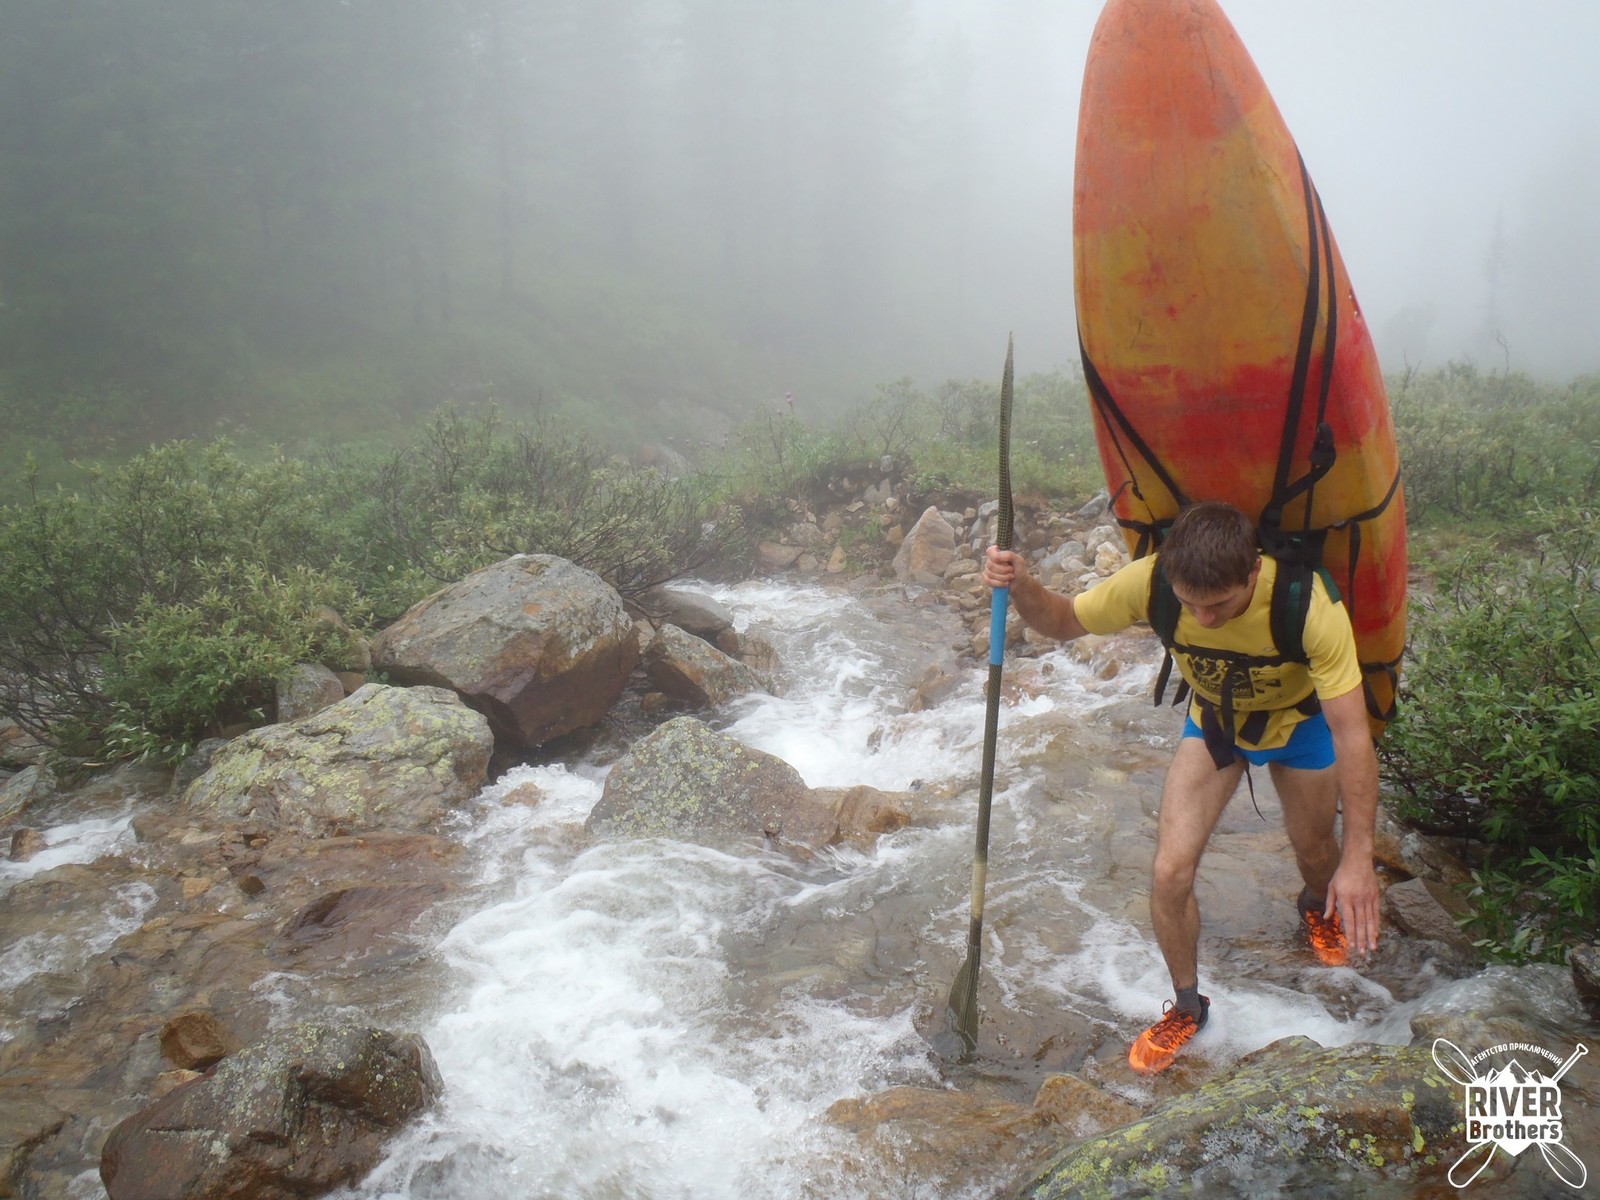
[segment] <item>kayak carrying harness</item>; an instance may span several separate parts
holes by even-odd
[[[1317,529],[1311,526],[1315,485],[1331,470],[1338,456],[1333,429],[1326,419],[1338,336],[1336,284],[1331,237],[1324,209],[1299,153],[1309,246],[1306,293],[1272,491],[1256,522],[1261,550],[1279,562],[1269,620],[1278,659],[1255,659],[1258,664],[1287,661],[1304,662],[1303,631],[1315,573],[1322,573],[1331,599],[1343,599],[1323,563],[1324,546],[1330,531],[1348,531],[1349,545],[1346,595],[1353,610],[1355,576],[1362,548],[1362,524],[1383,514],[1399,490],[1398,469],[1383,499],[1370,509]],[[1133,558],[1158,550],[1174,518],[1158,518],[1149,499],[1142,493],[1129,451],[1143,461],[1180,511],[1190,500],[1118,403],[1085,348],[1080,330],[1080,351],[1091,400],[1127,477],[1108,502],[1112,512],[1125,490],[1144,507],[1148,519],[1115,515],[1120,526],[1137,534]],[[1154,703],[1160,705],[1173,667],[1173,632],[1180,607],[1158,563],[1152,574],[1150,622],[1168,649],[1155,688]],[[1219,769],[1231,762],[1234,732],[1232,686],[1237,679],[1248,679],[1249,663],[1241,656],[1224,678],[1216,733],[1206,740]],[[1321,367],[1306,469],[1298,478],[1290,478],[1305,413],[1311,364],[1319,327],[1323,330]],[[1389,677],[1391,698],[1397,695],[1398,657],[1390,662],[1360,662],[1366,707],[1373,719],[1386,722],[1395,715],[1396,701],[1380,706],[1368,676],[1381,673]],[[1253,713],[1236,732],[1259,739],[1267,715]],[[1301,528],[1285,529],[1285,507],[1303,496]],[[1173,702],[1178,705],[1188,695],[1189,685],[1183,680]],[[1224,736],[1227,740],[1227,760],[1218,757]],[[1206,650],[1211,657],[1227,657],[1222,651]],[[1202,698],[1202,717],[1212,707]]]
[[[1339,590],[1326,570],[1303,561],[1280,560],[1273,583],[1269,619],[1276,654],[1261,655],[1210,647],[1192,647],[1177,641],[1175,633],[1181,607],[1158,556],[1152,570],[1147,617],[1167,652],[1154,689],[1153,704],[1161,705],[1174,661],[1174,653],[1203,656],[1226,664],[1215,701],[1197,694],[1205,745],[1219,770],[1232,764],[1236,742],[1259,743],[1266,730],[1272,709],[1250,710],[1242,722],[1235,720],[1236,693],[1250,694],[1253,668],[1281,666],[1291,662],[1309,665],[1303,636],[1317,575],[1321,575],[1331,600],[1340,601]],[[1322,709],[1315,692],[1289,707],[1309,717]],[[1191,690],[1188,679],[1182,679],[1173,702],[1175,706],[1187,698]]]

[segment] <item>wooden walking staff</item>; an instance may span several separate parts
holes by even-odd
[[[1009,588],[1000,587],[992,592],[987,700],[975,851],[972,868],[971,910],[966,956],[951,990],[946,1011],[946,1031],[933,1041],[936,1051],[944,1057],[965,1060],[976,1050],[978,1013],[977,997],[1000,692]],[[1004,550],[1011,549],[1014,521],[1009,466],[1009,438],[1013,396],[1013,341],[1009,339],[1001,389],[999,447],[998,525],[995,545]]]

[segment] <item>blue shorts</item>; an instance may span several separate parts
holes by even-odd
[[[1333,765],[1335,761],[1334,747],[1330,729],[1323,714],[1319,712],[1296,723],[1289,739],[1283,746],[1265,750],[1251,749],[1235,745],[1235,754],[1254,766],[1276,763],[1292,768],[1312,770],[1323,769]],[[1203,738],[1202,730],[1190,714],[1186,719],[1182,737]]]

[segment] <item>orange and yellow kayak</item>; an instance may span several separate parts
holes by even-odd
[[[1375,736],[1391,715],[1405,632],[1405,515],[1393,427],[1377,356],[1318,196],[1290,133],[1247,51],[1215,0],[1109,0],[1096,27],[1086,65],[1079,120],[1074,203],[1075,296],[1080,339],[1104,472],[1131,551],[1148,553],[1184,501],[1225,499],[1258,518],[1266,531],[1325,533],[1323,561],[1343,593],[1353,621]]]

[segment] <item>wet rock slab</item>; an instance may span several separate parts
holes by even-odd
[[[448,690],[429,687],[399,688],[368,683],[346,699],[302,720],[255,729],[218,750],[206,771],[184,792],[184,803],[200,816],[212,819],[252,820],[314,834],[379,829],[423,829],[474,795],[486,780],[493,741],[487,721]]]
[[[461,846],[434,835],[394,833],[320,839],[250,826],[193,824],[192,815],[169,808],[135,818],[141,841],[126,854],[51,870],[13,886],[0,904],[0,946],[37,945],[58,956],[106,919],[100,905],[120,896],[136,899],[123,916],[133,927],[97,954],[88,946],[0,995],[0,1194],[64,1200],[81,1194],[78,1180],[94,1171],[109,1128],[190,1076],[172,1071],[267,1036],[288,997],[316,1012],[351,1008],[379,1021],[406,1020],[405,1001],[432,969],[431,948],[460,889]],[[218,1021],[218,1028],[195,1035],[198,1014]]]
[[[110,1200],[214,1200],[247,1196],[255,1200],[285,1200],[319,1195],[360,1178],[376,1164],[390,1135],[440,1097],[444,1085],[428,1048],[420,1039],[364,1026],[301,1022],[231,1056],[210,1071],[122,1121],[106,1140],[99,1169]]]
[[[1028,1200],[1063,1200],[1082,1197],[1175,1194],[1205,1168],[1214,1176],[1235,1170],[1242,1185],[1281,1172],[1286,1177],[1310,1160],[1327,1180],[1345,1169],[1370,1182],[1442,1180],[1460,1147],[1463,1118],[1459,1091],[1435,1064],[1428,1048],[1363,1045],[1326,1049],[1304,1037],[1278,1041],[1240,1060],[1229,1073],[1164,1103],[1136,1122],[1065,1149],[1016,1193]]]

